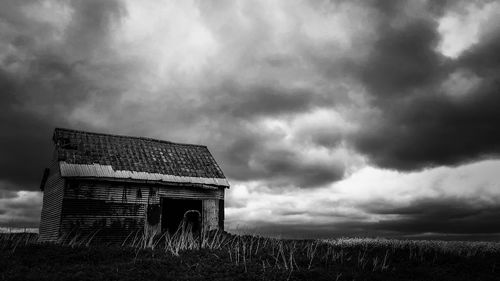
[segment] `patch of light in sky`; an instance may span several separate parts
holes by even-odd
[[[444,15],[439,21],[438,30],[441,36],[441,40],[438,46],[438,51],[444,55],[451,58],[457,58],[465,51],[472,46],[478,43],[482,33],[482,30],[489,20],[498,15],[498,11],[500,7],[498,3],[494,2],[480,6],[471,3],[468,7],[461,11],[451,11]]]

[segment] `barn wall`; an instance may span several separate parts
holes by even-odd
[[[146,218],[146,212],[148,200],[148,188],[140,186],[120,185],[106,182],[84,181],[77,181],[73,180],[68,182],[64,193],[63,210],[61,229],[63,233],[79,232],[87,234],[96,233],[96,238],[103,237],[107,237],[111,240],[123,240],[128,235],[133,232],[142,232]]]
[[[68,181],[64,194],[61,230],[64,234],[76,230],[84,232],[94,232],[99,228],[96,237],[105,237],[109,240],[122,240],[132,232],[142,232],[146,226],[147,231],[161,231],[161,214],[160,197],[197,199],[213,203],[208,203],[210,214],[207,218],[212,230],[218,226],[219,216],[217,201],[225,196],[223,188],[214,190],[183,186],[165,186],[136,183],[93,181],[74,181]]]
[[[39,231],[39,240],[44,242],[49,241],[56,241],[59,236],[59,231],[63,198],[64,180],[60,175],[58,163],[56,158],[54,158],[49,169],[49,175],[45,184],[43,196],[43,201]]]
[[[219,208],[218,201],[220,200],[203,200],[203,222],[204,230],[213,230],[218,228],[219,214]]]
[[[219,230],[224,230],[224,224],[225,214],[225,210],[224,199],[220,199],[222,200],[219,200],[219,211],[218,224]]]

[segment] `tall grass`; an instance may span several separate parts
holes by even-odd
[[[37,243],[38,238],[38,234],[36,233],[0,233],[0,251],[10,250],[13,251],[19,246],[24,246],[29,245],[35,243]]]
[[[342,248],[358,247],[373,248],[387,248],[392,250],[393,252],[398,249],[401,250],[407,250],[413,256],[431,251],[443,254],[454,254],[460,256],[474,256],[486,253],[496,253],[500,252],[500,242],[468,241],[451,241],[429,240],[403,240],[379,238],[338,238],[336,239],[325,239],[324,242]]]
[[[132,232],[116,245],[126,248],[133,249],[138,252],[143,250],[157,252],[174,256],[181,256],[183,252],[196,251],[211,251],[215,257],[243,268],[245,272],[255,267],[264,272],[269,269],[279,269],[291,272],[298,270],[311,270],[318,267],[334,269],[341,267],[355,268],[362,271],[380,272],[393,271],[397,265],[406,261],[415,264],[436,264],[451,256],[463,258],[482,257],[490,255],[497,257],[500,253],[500,243],[492,242],[415,241],[411,240],[352,238],[344,238],[321,240],[286,240],[275,238],[267,238],[254,235],[234,235],[221,231],[209,231],[193,232],[189,226],[182,226],[173,235],[166,232],[162,233],[156,228],[147,228],[142,231]],[[95,238],[99,235],[100,229],[84,235],[76,231],[63,235],[57,243],[64,246],[75,247],[87,247],[100,245]],[[36,234],[26,235],[12,235],[0,235],[0,249],[14,251],[17,247],[38,243]],[[496,262],[491,267],[495,270]]]

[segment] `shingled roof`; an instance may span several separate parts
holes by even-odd
[[[62,177],[126,178],[131,179],[206,184],[230,187],[222,171],[206,146],[189,144],[176,143],[148,138],[95,133],[59,128],[55,128],[53,138],[56,148],[57,159],[59,163]]]

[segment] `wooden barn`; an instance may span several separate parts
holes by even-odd
[[[104,134],[56,128],[53,135],[54,150],[53,159],[49,168],[45,169],[40,187],[43,192],[43,203],[39,233],[41,241],[56,241],[63,235],[76,232],[87,233],[97,233],[97,237],[113,240],[122,239],[134,232],[139,233],[146,230],[175,232],[187,211],[194,210],[199,214],[203,230],[224,229],[224,192],[229,186],[227,179],[206,146],[201,145],[185,144],[147,138]]]

